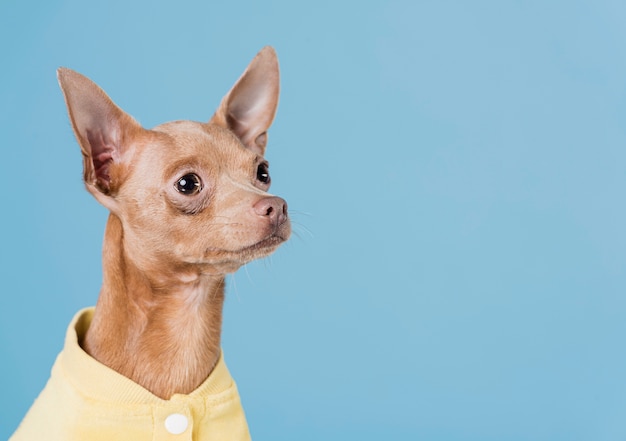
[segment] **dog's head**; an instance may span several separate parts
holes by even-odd
[[[267,47],[260,51],[225,97],[209,122],[178,121],[166,123],[149,130],[142,127],[129,115],[123,111],[91,80],[69,69],[61,68],[58,72],[59,83],[64,94],[72,126],[83,155],[85,184],[90,193],[116,217],[120,220],[123,227],[124,252],[140,266],[155,269],[166,266],[171,269],[185,268],[193,272],[222,273],[231,272],[252,259],[267,256],[290,236],[290,224],[285,201],[268,193],[271,182],[267,162],[264,157],[268,130],[274,118],[279,97],[279,72],[276,54],[272,48]]]

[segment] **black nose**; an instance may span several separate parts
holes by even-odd
[[[286,201],[279,197],[274,196],[270,197],[267,197],[260,200],[254,204],[254,210],[257,215],[267,217],[271,223],[277,226],[285,222],[288,218],[287,205]]]

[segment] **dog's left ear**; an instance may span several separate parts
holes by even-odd
[[[259,154],[264,155],[267,140],[267,131],[273,121],[278,104],[279,94],[279,68],[276,53],[272,47],[266,46],[259,52],[233,87],[223,99],[218,109],[210,121],[232,131],[246,147]]]

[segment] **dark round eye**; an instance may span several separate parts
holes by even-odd
[[[260,163],[257,169],[257,180],[264,184],[269,184],[271,180],[269,173],[268,164],[266,163]]]
[[[175,186],[178,191],[183,194],[188,195],[193,195],[199,193],[202,189],[202,183],[200,179],[197,175],[193,173],[189,173],[181,177],[177,182]]]

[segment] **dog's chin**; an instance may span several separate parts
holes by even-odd
[[[272,234],[272,235],[248,247],[245,247],[240,251],[245,252],[248,250],[253,251],[258,250],[262,252],[265,250],[269,250],[270,253],[277,248],[281,244],[289,238],[282,235],[276,234]]]
[[[243,247],[237,253],[244,257],[245,263],[255,259],[266,257],[275,251],[281,244],[289,239],[291,232],[291,228],[289,219],[278,226],[270,235],[251,245]]]
[[[240,257],[240,261],[244,264],[256,259],[266,257],[273,253],[278,247],[288,239],[288,235],[274,234],[252,245],[243,248],[236,252]]]
[[[290,228],[285,228],[278,231],[263,239],[251,245],[245,246],[237,250],[224,250],[210,249],[205,257],[200,263],[206,265],[209,273],[233,273],[242,266],[254,260],[263,258],[270,255],[283,243],[288,240],[290,233]]]

